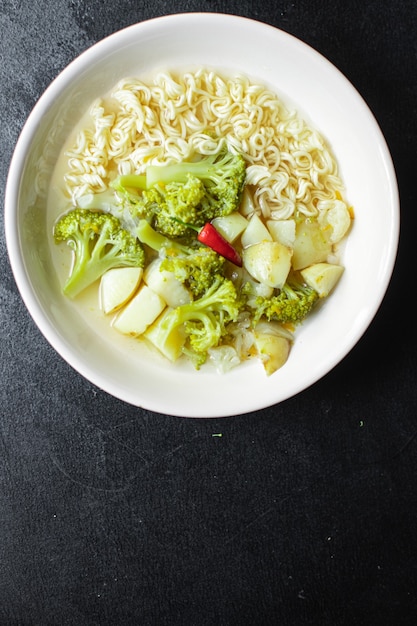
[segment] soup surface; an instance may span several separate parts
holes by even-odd
[[[324,138],[268,88],[242,75],[226,76],[214,70],[199,68],[184,72],[159,72],[148,80],[130,77],[121,80],[112,91],[93,103],[67,141],[55,169],[48,199],[48,222],[52,227],[61,216],[72,210],[102,211],[117,216],[125,229],[136,237],[138,222],[144,218],[158,231],[158,221],[144,211],[143,198],[148,191],[122,182],[143,179],[152,168],[212,159],[214,163],[225,154],[243,157],[245,165],[245,180],[236,209],[229,214],[215,216],[211,222],[242,259],[241,267],[226,259],[221,272],[224,279],[232,282],[240,302],[238,316],[225,320],[217,341],[202,351],[196,350],[195,333],[204,334],[206,328],[200,317],[193,315],[180,325],[181,333],[172,352],[155,337],[155,330],[163,315],[179,306],[190,306],[203,295],[189,290],[189,282],[183,285],[190,291],[190,302],[167,303],[154,319],[149,318],[142,333],[118,322],[141,288],[146,284],[147,266],[167,255],[167,248],[156,250],[144,242],[146,261],[143,275],[128,299],[109,313],[104,311],[98,280],[74,298],[74,305],[88,321],[93,332],[98,332],[121,349],[135,350],[139,343],[179,364],[187,356],[197,368],[211,360],[219,371],[225,371],[254,356],[259,357],[269,375],[284,364],[296,335],[295,328],[306,318],[279,314],[270,304],[285,295],[288,285],[301,284],[315,292],[317,301],[307,314],[319,314],[319,304],[332,293],[343,271],[339,252],[351,226],[353,214],[345,199],[337,162]],[[63,286],[71,272],[72,252],[69,246],[57,245],[51,236],[51,249],[56,270]]]

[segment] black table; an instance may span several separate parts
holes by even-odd
[[[138,21],[172,12],[210,11],[240,14],[272,24],[300,38],[330,59],[358,89],[377,118],[392,154],[400,186],[402,229],[398,259],[389,290],[369,330],[342,363],[317,384],[288,401],[259,412],[222,419],[183,419],[139,410],[107,395],[79,376],[51,348],[32,321],[21,300],[10,269],[1,228],[0,317],[0,626],[179,626],[411,625],[417,623],[417,339],[413,300],[416,268],[417,192],[417,3],[374,0],[229,1],[39,0],[26,1],[2,0],[0,7],[0,182],[3,196],[9,162],[20,130],[35,102],[54,77],[80,52],[110,33]]]

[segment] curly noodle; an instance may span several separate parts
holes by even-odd
[[[109,96],[95,102],[90,111],[93,127],[81,130],[74,146],[67,153],[69,170],[65,176],[66,190],[75,203],[84,194],[102,192],[116,174],[144,173],[148,164],[160,164],[192,158],[193,154],[215,154],[225,146],[231,151],[242,153],[247,163],[247,184],[253,199],[254,210],[265,218],[286,219],[299,213],[308,216],[318,215],[320,201],[335,201],[342,188],[336,162],[320,134],[305,123],[295,111],[288,111],[281,100],[266,87],[253,83],[243,75],[225,77],[211,70],[201,69],[179,75],[166,72],[159,72],[149,84],[135,78],[122,79]]]

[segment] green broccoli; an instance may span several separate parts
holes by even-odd
[[[180,326],[183,330],[185,335],[185,340],[182,350],[193,362],[197,370],[206,361],[208,350],[218,345],[221,340],[227,333],[227,323],[236,321],[241,307],[239,296],[232,281],[221,276],[217,276],[215,280],[202,297],[187,304],[182,305],[169,312],[163,317],[158,326],[158,345],[167,345],[171,338],[178,330]]]
[[[172,272],[178,280],[184,284],[195,298],[201,297],[211,286],[217,277],[224,275],[225,258],[220,255],[213,250],[195,240],[190,243],[183,243],[178,240],[173,241],[157,231],[143,218],[138,223],[136,230],[137,235],[140,241],[158,253],[162,260],[159,270]]]
[[[166,165],[151,165],[147,167],[145,175],[118,176],[112,183],[112,187],[120,193],[128,202],[129,208],[134,216],[147,219],[156,230],[170,237],[180,237],[185,235],[187,231],[186,223],[201,226],[216,217],[228,215],[239,208],[246,177],[246,167],[244,159],[241,155],[223,151],[216,155],[201,156],[199,160],[188,162],[184,161]]]
[[[143,176],[131,176],[119,176],[112,184],[115,190],[119,192],[127,200],[129,210],[133,217],[148,220],[157,231],[169,237],[178,238],[190,235],[187,223],[204,226],[204,219],[200,212],[200,204],[205,194],[205,188],[202,182],[197,178],[189,176],[185,183],[173,182],[165,185],[158,183],[148,189],[143,186]],[[142,193],[136,193],[133,189],[139,189]]]
[[[290,277],[278,294],[270,298],[262,297],[258,297],[255,302],[256,308],[254,315],[254,322],[257,323],[263,315],[269,321],[274,320],[283,324],[290,323],[296,324],[301,322],[311,311],[319,298],[318,293],[312,288],[293,277]]]
[[[110,183],[110,187],[111,187],[121,194],[126,197],[127,200],[134,202],[137,200],[137,192],[133,192],[130,190],[142,190],[142,191],[146,189],[146,175],[137,175],[133,174],[131,175],[120,175],[116,178]]]
[[[158,183],[166,185],[173,182],[180,183],[185,183],[190,175],[198,179],[204,184],[205,190],[204,197],[201,202],[201,210],[206,221],[229,214],[238,209],[241,199],[246,178],[246,165],[242,155],[226,151],[222,151],[217,154],[203,157],[196,161],[174,163],[162,166],[149,166],[146,171],[147,188]]]
[[[83,209],[73,209],[59,219],[54,228],[54,238],[56,243],[66,242],[74,253],[74,261],[70,275],[63,288],[63,293],[72,299],[103,275],[108,270],[115,267],[129,266],[134,267],[143,267],[145,262],[145,254],[141,243],[129,232],[122,227],[120,220],[111,214]]]
[[[195,298],[201,297],[211,286],[218,275],[223,276],[224,272],[225,259],[218,254],[213,250],[205,246],[187,250],[183,252],[172,251],[163,258],[161,265],[161,270],[166,270],[174,273],[175,277],[183,283],[188,288]]]
[[[154,229],[146,219],[140,219],[137,224],[135,231],[140,242],[146,245],[153,250],[159,253],[161,256],[167,254],[171,250],[187,254],[193,246],[197,244],[195,236],[192,241],[187,241],[183,242],[179,240],[172,240],[168,237]]]
[[[152,216],[152,223],[156,230],[170,237],[182,237],[190,234],[185,222],[199,226],[203,226],[205,222],[200,210],[200,206],[205,194],[205,187],[199,179],[189,175],[185,183],[172,182],[167,184],[158,183],[143,191],[140,198],[133,207],[133,213],[140,217]]]

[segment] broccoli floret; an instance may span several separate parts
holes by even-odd
[[[171,238],[189,237],[190,233],[186,223],[200,226],[204,226],[204,218],[200,212],[200,205],[205,193],[205,187],[199,179],[190,175],[184,183],[171,182],[167,184],[157,183],[149,188],[143,187],[142,176],[135,176],[120,176],[112,183],[112,187],[121,194],[127,203],[130,212],[134,218],[145,219],[159,232]],[[136,193],[134,189],[139,189],[142,193]]]
[[[183,283],[191,292],[195,298],[201,297],[211,286],[218,275],[223,276],[224,271],[225,259],[218,254],[213,250],[205,246],[202,246],[195,249],[190,249],[183,252],[173,253],[168,254],[162,261],[161,266],[161,270],[166,270],[174,273],[175,277]]]
[[[289,278],[278,294],[270,298],[260,297],[256,298],[256,308],[254,318],[255,323],[263,316],[269,321],[274,320],[284,324],[287,323],[300,323],[311,311],[319,298],[318,293],[312,288],[293,277]]]
[[[195,237],[191,240],[173,240],[154,229],[146,219],[140,219],[137,224],[135,231],[140,242],[146,245],[153,250],[159,253],[160,256],[172,253],[171,252],[188,254],[195,245],[199,245]]]
[[[181,162],[165,165],[151,165],[147,167],[145,176],[120,176],[112,182],[112,187],[118,191],[128,203],[129,209],[134,216],[147,219],[156,230],[170,237],[183,237],[187,232],[187,223],[199,227],[217,217],[228,215],[238,209],[241,200],[246,177],[246,167],[244,159],[241,155],[223,151],[218,154],[209,156],[203,156],[198,160],[190,162]]]
[[[246,177],[246,167],[243,155],[223,151],[215,155],[204,156],[198,160],[190,162],[182,162],[159,166],[149,166],[146,171],[147,186],[149,187],[155,184],[185,183],[190,175],[198,179],[204,184],[205,194],[201,201],[201,209],[206,222],[217,217],[227,215],[238,209],[241,199]]]
[[[195,240],[190,243],[183,243],[177,240],[173,241],[155,230],[147,220],[143,219],[138,222],[136,230],[137,235],[140,241],[158,253],[162,260],[160,267],[160,271],[169,271],[188,288],[195,298],[199,298],[210,288],[217,277],[224,275],[225,258],[221,256],[211,249]]]
[[[145,255],[141,243],[129,232],[123,228],[119,219],[110,214],[83,209],[73,209],[61,218],[56,224],[54,230],[55,243],[66,242],[75,254],[70,275],[63,288],[63,293],[72,299],[99,278],[108,270],[115,267],[144,267]]]
[[[121,194],[126,197],[127,200],[134,202],[137,200],[137,192],[133,191],[133,194],[131,190],[136,190],[138,189],[142,191],[146,189],[146,175],[137,175],[133,174],[131,175],[120,175],[111,182],[110,185],[111,187]]]
[[[133,207],[133,212],[140,217],[152,216],[152,224],[156,230],[170,237],[182,237],[190,233],[185,223],[189,223],[198,226],[204,226],[204,217],[201,213],[200,206],[205,194],[205,187],[199,179],[189,175],[185,183],[171,182],[167,184],[158,183],[143,192],[140,198]]]
[[[238,294],[231,280],[218,276],[202,297],[191,302],[180,306],[174,309],[165,316],[160,323],[158,330],[160,344],[168,344],[170,336],[182,327],[186,337],[182,352],[192,359],[197,369],[206,361],[208,349],[218,345],[223,337],[227,334],[227,324],[237,319],[241,305]]]

